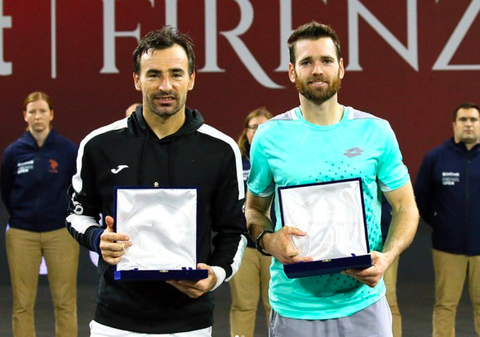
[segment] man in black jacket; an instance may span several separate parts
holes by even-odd
[[[461,104],[455,111],[453,125],[454,137],[427,153],[418,173],[415,185],[415,194],[421,216],[425,222],[433,228],[432,238],[433,260],[435,271],[436,302],[433,315],[433,337],[455,337],[455,315],[467,275],[474,313],[477,336],[480,336],[480,175],[480,111],[477,105],[470,103]]]
[[[160,30],[150,32],[142,40],[134,52],[134,83],[137,90],[142,92],[142,103],[131,116],[94,131],[82,141],[79,152],[78,170],[72,181],[70,214],[66,221],[69,230],[79,243],[100,254],[98,273],[99,283],[96,312],[91,325],[91,336],[135,336],[139,333],[186,336],[210,336],[213,322],[213,297],[211,291],[233,276],[239,266],[246,242],[242,234],[246,229],[242,209],[244,198],[241,157],[238,147],[232,139],[206,124],[198,111],[186,107],[187,92],[194,88],[195,72],[195,58],[191,38],[168,26]],[[175,281],[114,281],[113,266],[119,263],[126,250],[136,242],[130,242],[128,236],[113,231],[113,186],[168,187],[197,187],[197,269],[208,269],[208,278],[198,281],[187,280]],[[106,216],[103,229],[98,223],[100,213]],[[213,242],[214,249],[211,251],[212,231],[216,232]]]

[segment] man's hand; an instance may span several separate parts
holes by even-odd
[[[342,274],[350,276],[367,285],[370,287],[376,286],[380,281],[385,272],[391,264],[388,259],[386,254],[375,251],[371,252],[372,266],[368,268],[364,269],[349,269],[342,272]]]
[[[103,233],[100,238],[100,249],[104,260],[111,265],[115,265],[119,263],[125,253],[125,250],[131,246],[132,244],[128,236],[124,234],[115,233],[113,229],[114,219],[110,216],[106,216],[105,220],[107,227]]]
[[[411,243],[413,239],[418,226],[419,218],[418,212],[412,187],[410,181],[408,183],[393,191],[385,193],[385,197],[392,206],[392,219],[386,241],[382,253],[373,251],[371,254],[373,266],[363,270],[353,269],[347,270],[341,273],[350,276],[371,287],[376,286],[385,272],[393,262]]]
[[[203,263],[197,264],[197,269],[208,269],[208,276],[206,279],[198,280],[170,280],[165,282],[170,284],[191,298],[197,298],[208,292],[213,289],[216,284],[217,280],[217,276],[213,271],[211,267]]]
[[[268,233],[263,236],[262,241],[262,246],[264,250],[276,258],[279,262],[283,264],[287,264],[299,262],[303,262],[312,261],[312,257],[303,257],[299,256],[300,251],[294,247],[291,241],[291,236],[294,235],[299,236],[303,236],[307,235],[307,233],[297,228],[288,226],[284,226],[278,231],[274,233]]]

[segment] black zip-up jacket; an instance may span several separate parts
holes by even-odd
[[[9,227],[36,232],[44,232],[65,228],[65,218],[67,214],[68,199],[66,193],[75,170],[75,159],[77,155],[77,147],[74,143],[60,135],[54,129],[50,131],[42,147],[38,146],[37,142],[29,131],[25,132],[21,137],[7,147],[3,155],[1,177],[1,188],[2,198],[10,216],[9,221]]]
[[[231,138],[204,123],[203,118],[197,110],[186,109],[186,122],[175,134],[159,139],[148,126],[142,115],[142,108],[140,105],[132,116],[91,132],[80,144],[77,173],[72,179],[70,214],[67,219],[67,228],[78,242],[91,250],[99,252],[99,238],[103,230],[98,223],[100,214],[113,216],[113,186],[135,186],[154,187],[157,183],[161,187],[198,187],[198,211],[197,215],[198,255],[197,262],[223,268],[227,281],[237,270],[247,241],[242,234],[246,231],[245,219],[242,209],[244,202],[241,155],[239,149]],[[124,330],[154,334],[159,334],[189,331],[205,328],[213,325],[213,293],[208,293],[196,299],[190,298],[172,286],[162,281],[114,281],[113,268],[100,257],[98,269],[99,283],[95,321],[108,326]],[[212,241],[212,231],[216,233]]]
[[[475,145],[469,152],[463,143],[456,143],[451,139],[427,153],[418,172],[415,184],[415,195],[420,214],[426,223],[432,226],[432,248],[453,254],[474,255],[480,255],[480,145]]]

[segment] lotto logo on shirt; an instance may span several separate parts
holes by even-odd
[[[456,183],[460,181],[460,173],[456,172],[443,172],[442,175],[442,184],[445,186],[452,186],[456,184]]]
[[[17,173],[18,175],[22,174],[27,173],[31,170],[33,170],[34,165],[34,161],[33,160],[29,160],[29,161],[18,163],[17,164]]]

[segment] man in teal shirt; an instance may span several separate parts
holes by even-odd
[[[337,93],[345,73],[337,35],[329,26],[312,22],[297,28],[288,39],[290,54],[289,77],[299,92],[300,106],[284,113],[265,123],[258,129],[251,148],[251,169],[249,178],[246,211],[247,223],[251,236],[256,239],[259,250],[274,257],[271,269],[270,299],[272,307],[270,335],[276,337],[305,336],[391,337],[391,315],[385,297],[385,287],[381,278],[387,269],[404,249],[412,242],[418,223],[418,215],[408,171],[404,164],[395,135],[388,122],[372,115],[338,103]],[[339,180],[361,177],[369,245],[373,265],[365,269],[350,269],[338,274],[289,279],[283,271],[283,264],[311,261],[311,257],[300,255],[291,242],[291,236],[304,236],[308,234],[295,227],[283,226],[277,204],[277,222],[274,226],[268,217],[268,210],[274,195],[280,187]],[[380,222],[382,192],[392,206],[392,222],[385,246],[382,241]]]

